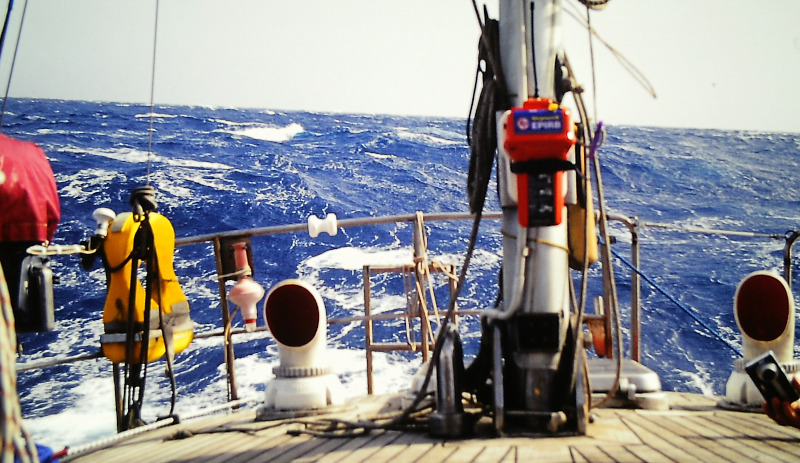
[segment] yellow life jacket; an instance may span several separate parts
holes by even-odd
[[[134,240],[142,222],[135,222],[132,212],[120,213],[111,223],[103,246],[109,274],[108,291],[103,314],[105,334],[101,336],[101,346],[104,355],[114,363],[126,362],[127,336],[130,310],[134,311],[135,334],[131,358],[127,359],[129,363],[140,363],[144,325],[146,292],[138,279],[131,285],[132,264],[135,259],[130,258],[134,245]],[[151,280],[155,283],[152,289],[146,362],[152,362],[167,353],[171,355],[183,351],[193,340],[193,323],[189,316],[189,304],[179,285],[173,266],[174,241],[175,237],[174,229],[167,218],[152,211],[148,220],[152,231],[156,265],[157,275]],[[135,307],[129,307],[132,287],[135,292]]]

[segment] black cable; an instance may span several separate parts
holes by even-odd
[[[10,0],[8,4],[7,9],[6,15],[4,21],[2,32],[0,34],[0,56],[2,56],[2,51],[4,47],[5,39],[10,18],[13,6],[13,0]]]
[[[0,107],[0,128],[2,128],[3,119],[6,111],[6,107],[12,78],[16,60],[17,53],[21,36],[28,4],[27,0],[26,0],[20,20],[20,25],[15,46],[8,78],[6,85],[5,95],[3,99],[2,109]],[[10,12],[11,5],[9,5],[9,10]],[[7,15],[6,22],[9,20]]]
[[[538,73],[537,66],[535,49],[534,26],[535,6],[534,2],[530,2],[530,23],[531,31],[530,29],[531,45],[531,57],[533,70],[534,86],[534,97],[537,98],[539,97],[539,90]]]

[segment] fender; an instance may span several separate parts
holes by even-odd
[[[103,314],[105,334],[101,336],[101,346],[104,355],[114,363],[126,362],[126,340],[128,329],[129,311],[133,311],[135,339],[132,356],[127,363],[140,363],[141,353],[141,338],[144,326],[146,292],[140,281],[131,282],[132,263],[131,254],[134,248],[134,241],[141,224],[135,221],[132,212],[118,214],[111,224],[103,245],[108,282],[108,291]],[[193,338],[193,323],[189,316],[189,304],[178,282],[173,266],[174,243],[175,235],[173,227],[167,218],[152,211],[149,215],[149,221],[152,232],[157,268],[147,270],[157,272],[151,297],[150,318],[147,322],[150,328],[147,352],[147,363],[159,359],[169,351],[170,355],[181,352],[190,344]],[[131,290],[135,291],[135,303],[133,307],[129,307]],[[165,344],[165,336],[172,341]],[[163,327],[159,321],[163,318]]]

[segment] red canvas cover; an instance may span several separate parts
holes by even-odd
[[[60,207],[54,175],[50,165],[43,151],[35,143],[16,140],[0,134],[0,241],[52,241],[60,216]]]

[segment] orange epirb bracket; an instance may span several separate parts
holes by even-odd
[[[559,225],[563,220],[566,184],[565,171],[573,169],[574,165],[569,160],[569,152],[576,140],[569,111],[547,98],[528,99],[521,107],[512,108],[508,114],[505,123],[505,139],[503,145],[511,160],[510,171],[517,175],[517,195],[519,224],[527,227]]]

